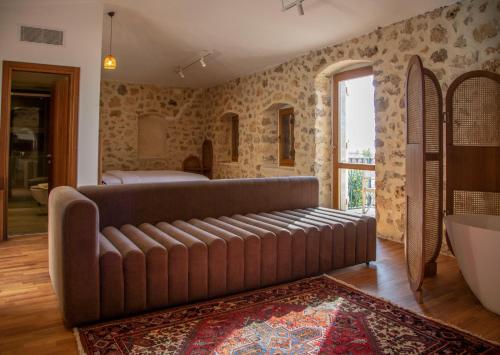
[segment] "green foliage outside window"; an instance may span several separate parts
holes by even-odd
[[[348,170],[348,209],[361,208],[362,206],[362,191],[363,175],[363,171],[355,170]]]

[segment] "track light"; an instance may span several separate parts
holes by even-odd
[[[203,68],[207,67],[207,63],[206,63],[205,59],[210,56],[213,55],[213,51],[204,51],[202,55],[198,57],[197,58],[197,59],[188,64],[184,66],[179,66],[175,71],[181,78],[185,78],[185,76],[184,71],[195,65],[199,63]]]
[[[304,15],[304,11],[302,3],[303,0],[297,0],[296,6],[298,11],[299,16],[300,16]]]
[[[304,0],[296,0],[285,4],[285,0],[282,0],[282,11],[286,11],[294,7],[297,7],[297,9],[299,16],[300,16],[304,15],[304,11],[303,4],[302,4]]]

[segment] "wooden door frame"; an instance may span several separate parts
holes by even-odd
[[[7,200],[9,165],[9,142],[11,93],[12,75],[14,71],[19,71],[43,73],[67,75],[69,79],[69,104],[68,127],[68,146],[66,150],[68,153],[68,163],[66,180],[66,184],[70,186],[76,186],[77,178],[77,152],[78,130],[79,89],[80,73],[80,68],[74,67],[31,63],[10,61],[3,61],[2,78],[1,114],[0,131],[0,240],[7,240]]]
[[[294,122],[295,118],[295,114],[294,107],[289,106],[278,109],[278,138],[279,142],[278,143],[279,147],[278,151],[279,157],[278,156],[279,166],[291,167],[295,167],[295,152],[292,157],[293,158],[287,159],[283,158],[284,149],[283,142],[282,130],[283,122],[282,124],[283,117],[288,115],[292,115],[292,122],[290,122],[291,130],[290,143],[292,147],[293,152],[295,151],[294,142],[295,141],[294,134],[295,124]]]
[[[339,169],[347,169],[371,171],[375,171],[375,165],[363,164],[343,163],[339,162],[339,111],[339,93],[338,86],[339,82],[360,77],[371,75],[373,74],[373,70],[371,66],[367,66],[341,72],[333,75],[332,80],[333,81],[332,88],[332,170],[332,204],[333,208],[337,209],[340,207],[339,202],[340,194],[339,185],[340,184],[339,177]]]
[[[239,115],[236,114],[231,117],[231,162],[238,162],[239,156]]]

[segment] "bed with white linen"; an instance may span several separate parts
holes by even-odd
[[[209,180],[206,176],[198,174],[181,171],[167,170],[137,170],[133,171],[111,170],[102,174],[102,183],[106,185],[134,184],[141,183],[177,182],[182,181],[190,181]]]

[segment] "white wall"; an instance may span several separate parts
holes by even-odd
[[[102,37],[103,5],[101,0],[0,0],[0,62],[5,60],[80,67],[79,133],[78,138],[78,185],[96,184],[98,171],[99,109],[101,65],[101,41]],[[19,25],[27,25],[64,30],[64,46],[55,46],[23,42],[19,41]]]

